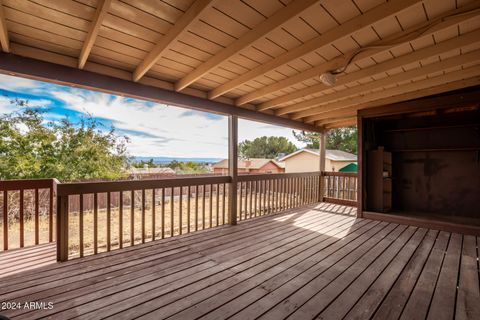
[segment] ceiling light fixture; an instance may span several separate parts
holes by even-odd
[[[327,72],[320,75],[320,79],[322,83],[328,86],[334,86],[336,82],[336,76],[334,73],[330,72]]]

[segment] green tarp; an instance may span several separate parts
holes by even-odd
[[[340,169],[339,168],[339,172],[349,173],[350,172],[357,172],[357,164],[353,163],[351,163],[349,164],[344,167]]]

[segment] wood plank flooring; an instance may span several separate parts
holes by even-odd
[[[13,319],[254,319],[480,319],[479,249],[480,238],[405,225],[355,218],[353,208],[324,203],[276,215],[245,221],[234,227],[225,226],[62,263],[54,262],[54,245],[0,254],[0,302],[16,302],[20,308],[0,311],[0,314]],[[26,309],[24,302],[37,302]]]

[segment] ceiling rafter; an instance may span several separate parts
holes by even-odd
[[[412,52],[354,72],[343,75],[338,78],[336,84],[332,87],[322,84],[314,85],[263,103],[257,106],[257,110],[261,111],[273,108],[280,104],[285,103],[303,97],[342,85],[354,82],[378,74],[418,61],[435,56],[456,48],[460,48],[480,41],[478,33],[474,31],[467,34],[444,41]],[[302,111],[301,107],[296,104],[295,105],[279,108],[278,115],[296,111]]]
[[[200,15],[212,6],[215,0],[199,0],[194,2],[191,6],[179,19],[168,32],[167,34],[163,36],[160,40],[148,54],[145,58],[136,68],[133,74],[133,81],[139,81],[153,66],[171,46],[193,23],[197,21]]]
[[[227,47],[221,50],[216,54],[198,67],[193,71],[175,83],[175,90],[180,91],[190,85],[228,59],[249,46],[286,22],[295,17],[318,2],[318,0],[295,0],[276,12],[270,17],[262,22],[257,26],[246,33]]]
[[[94,44],[99,31],[103,20],[107,13],[110,7],[112,0],[99,0],[95,14],[92,20],[90,28],[83,44],[81,52],[79,57],[78,66],[81,70],[84,67],[92,48]]]
[[[333,112],[323,113],[314,117],[316,118],[315,125],[322,126],[328,123],[333,119],[346,118],[356,115],[358,110],[361,110],[374,107],[392,104],[415,99],[447,92],[473,86],[480,85],[480,76],[464,79],[442,84],[428,88],[380,99],[332,111]]]
[[[6,23],[5,15],[4,13],[2,0],[0,0],[0,43],[1,47],[4,52],[10,52],[10,44],[7,26]]]
[[[304,118],[305,122],[313,122],[318,120],[335,110],[340,110],[348,107],[352,107],[360,105],[364,103],[369,103],[373,101],[420,90],[421,90],[451,82],[475,77],[480,75],[480,65],[476,65],[469,68],[447,73],[447,74],[434,77],[399,86],[368,94],[368,95],[354,97],[319,107],[315,108],[315,114]]]
[[[347,54],[339,56],[327,62],[309,69],[305,70],[298,74],[289,77],[285,79],[258,89],[240,97],[236,101],[236,105],[239,106],[252,101],[302,82],[319,76],[320,74],[343,67],[348,62],[349,57],[356,52],[353,51]],[[457,24],[472,19],[477,19],[479,14],[478,9],[480,9],[480,2],[477,1],[457,9],[448,12],[438,17],[440,22],[432,27],[421,33],[420,37],[426,37]],[[383,48],[373,48],[362,51],[354,57],[353,62],[368,58],[377,54],[388,50],[394,47],[411,41],[417,37],[415,31],[428,27],[431,21],[426,21],[388,37],[370,44],[368,47],[383,46],[390,43],[395,42],[393,45]],[[416,37],[412,38],[412,33]],[[468,12],[474,10],[474,12]]]
[[[380,5],[358,16],[353,18],[338,26],[333,28],[328,31],[277,57],[257,67],[214,89],[209,92],[209,98],[213,99],[232,90],[241,85],[292,61],[321,48],[335,41],[350,35],[380,20],[387,18],[420,2],[420,0],[394,0]]]
[[[298,119],[307,117],[315,114],[321,107],[320,105],[329,104],[341,99],[367,93],[378,88],[396,84],[433,73],[437,71],[446,70],[455,67],[474,62],[480,61],[480,50],[476,50],[465,54],[449,58],[439,62],[429,64],[422,67],[416,68],[377,80],[372,81],[365,84],[359,85],[327,95],[322,96],[314,99],[305,101],[305,104],[309,109],[295,113],[290,117],[293,119]]]
[[[356,125],[357,123],[357,118],[356,116],[354,117],[346,118],[342,119],[338,119],[335,121],[328,123],[327,122],[324,126],[324,128],[328,130],[329,129],[339,128],[349,126]]]

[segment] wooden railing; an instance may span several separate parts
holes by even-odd
[[[3,250],[57,240],[58,259],[64,261],[70,258],[96,254],[157,239],[171,237],[230,223],[231,217],[228,208],[231,180],[230,176],[204,176],[200,177],[181,177],[145,180],[105,182],[59,183],[55,180],[21,180],[0,182],[0,196],[3,206]],[[236,186],[237,206],[233,218],[239,221],[282,211],[321,201],[320,192],[320,179],[324,179],[325,192],[323,196],[325,201],[351,205],[356,205],[356,174],[328,172],[312,172],[308,173],[238,175]]]
[[[54,234],[55,212],[54,208],[56,187],[58,182],[56,179],[43,179],[39,180],[18,180],[0,181],[0,192],[2,211],[1,227],[3,247],[3,251],[15,248],[20,248],[31,245],[37,245],[42,243],[53,242],[55,238]]]
[[[262,174],[242,175],[238,176],[238,201],[237,220],[239,221],[258,216],[275,213],[319,201],[319,186],[320,172],[311,172],[309,173],[271,174]]]
[[[175,178],[168,179],[64,184],[58,186],[57,207],[58,205],[57,251],[58,259],[64,261],[74,257],[81,257],[150,241],[214,227],[228,223],[227,200],[227,190],[230,177],[224,176]],[[100,202],[105,203],[104,207],[99,206]],[[75,206],[79,211],[71,210]]]
[[[324,201],[327,202],[337,203],[337,204],[354,206],[357,205],[357,185],[358,181],[356,173],[328,172],[323,172],[324,182]]]

